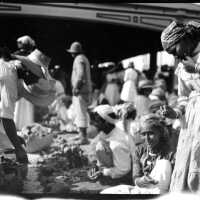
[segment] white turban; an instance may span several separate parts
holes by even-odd
[[[115,119],[112,118],[108,115],[115,112],[114,111],[112,107],[113,106],[107,105],[100,105],[96,107],[95,107],[93,111],[94,112],[98,113],[98,115],[102,117],[102,118],[110,123],[114,124],[115,123]]]

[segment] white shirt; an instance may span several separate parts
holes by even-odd
[[[0,59],[0,98],[1,96],[0,103],[0,117],[5,118],[12,119],[14,118],[14,114],[15,102],[17,101],[18,97],[17,83],[18,81],[17,72],[15,67],[15,63],[13,61],[7,62],[2,59]]]
[[[64,88],[62,84],[59,80],[56,80],[55,84],[56,96],[59,96],[61,94],[65,94],[65,92]]]
[[[131,164],[135,146],[132,139],[130,135],[125,133],[125,132],[116,127],[107,135],[103,133],[101,133],[100,138],[102,138],[110,142],[110,147],[112,151],[113,155],[113,161],[114,167],[108,168],[104,168],[103,171],[104,176],[109,176],[112,178],[119,178],[128,173],[131,169]]]

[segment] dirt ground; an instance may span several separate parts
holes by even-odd
[[[108,185],[103,185],[99,182],[92,182],[87,178],[87,174],[88,166],[83,166],[82,168],[78,168],[70,169],[70,171],[66,172],[65,173],[65,178],[67,172],[68,178],[63,179],[63,172],[58,172],[50,176],[54,177],[56,176],[56,180],[57,184],[52,186],[55,188],[56,187],[60,188],[57,190],[63,190],[61,191],[62,193],[64,189],[67,192],[78,194],[99,194],[100,191],[110,186]],[[55,179],[48,177],[42,178],[38,176],[41,176],[38,170],[38,166],[37,164],[42,158],[42,157],[39,153],[37,154],[28,154],[30,164],[28,166],[28,171],[26,180],[24,182],[24,187],[22,193],[34,193],[53,192],[57,193],[57,191],[48,190],[49,185],[53,184],[55,183]],[[94,149],[93,151],[94,146],[93,143],[95,142],[96,138],[94,139],[90,139],[90,144],[86,145],[82,145],[79,147],[83,150],[83,154],[88,157],[89,161],[92,161],[94,158]],[[65,139],[70,143],[73,140],[71,139],[77,135],[75,134],[70,134],[66,133],[58,137],[61,137]],[[50,180],[42,180],[45,179],[45,178]]]

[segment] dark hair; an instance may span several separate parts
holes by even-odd
[[[12,59],[11,54],[11,53],[8,47],[4,46],[2,47],[0,47],[0,57],[5,59],[6,60],[11,60]]]
[[[100,127],[100,131],[102,128],[104,129],[104,133],[107,134],[116,126],[113,124],[112,124],[101,117],[98,113],[94,112],[91,112],[90,114],[90,118],[91,120],[90,124],[94,126],[99,127],[98,130]],[[100,125],[103,125],[103,127],[102,126]]]
[[[152,89],[153,88],[137,88],[137,91],[139,95],[146,95],[147,92],[151,93]]]

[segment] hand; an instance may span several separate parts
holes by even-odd
[[[99,179],[102,175],[102,172],[98,166],[95,166],[91,168],[88,172],[88,177],[91,181],[95,181]]]
[[[177,113],[170,107],[166,105],[164,105],[160,107],[160,114],[164,117],[172,119],[176,119],[177,117]]]
[[[187,58],[181,61],[183,64],[186,71],[190,73],[195,73],[195,64],[192,58],[188,56],[185,57]]]
[[[149,186],[158,184],[158,181],[155,180],[149,176],[145,176],[138,178],[135,180],[135,184],[139,187],[143,187],[148,188]]]

